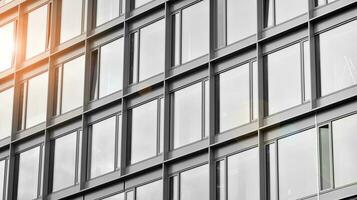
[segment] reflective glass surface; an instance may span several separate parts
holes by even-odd
[[[120,0],[96,0],[97,4],[96,11],[96,25],[98,26],[103,24],[119,16],[120,12]]]
[[[155,156],[157,152],[157,124],[158,102],[155,100],[135,108],[133,108],[131,114],[132,114],[131,137],[131,163],[133,163]]]
[[[136,200],[161,200],[163,196],[162,191],[163,185],[161,180],[159,180],[136,188]]]
[[[182,11],[182,63],[186,63],[186,62],[204,55],[208,53],[209,49],[209,0],[204,0],[191,6],[183,10]]]
[[[220,111],[220,132],[223,132],[238,126],[250,122],[250,91],[249,87],[250,83],[249,78],[249,64],[245,64],[245,65],[237,67],[233,69],[223,73],[219,75],[219,93],[220,97],[219,101]]]
[[[135,8],[137,8],[153,0],[134,0],[135,4]]]
[[[163,19],[159,21],[145,27],[140,30],[140,40],[139,73],[139,81],[141,81],[151,77],[164,71],[165,57],[165,20]]]
[[[8,89],[0,92],[0,139],[6,138],[7,137],[11,135],[12,127],[13,104],[14,92],[14,88],[12,87]]]
[[[356,84],[357,84],[357,58],[355,49],[357,48],[357,40],[356,36],[357,32],[357,21],[354,21],[323,33],[319,35],[320,68],[321,96],[323,96]]]
[[[27,16],[27,28],[26,49],[26,59],[33,57],[45,51],[46,47],[47,22],[47,18],[48,12],[47,14],[48,6],[46,5],[43,6],[35,10],[30,12]]]
[[[197,141],[201,139],[202,131],[202,83],[198,83],[180,90],[174,93],[174,148],[175,148]]]
[[[0,27],[0,43],[2,47],[1,49],[0,47],[0,72],[1,72],[12,67],[14,50],[15,44],[15,22],[11,22]]]
[[[204,165],[181,173],[180,192],[180,200],[198,200],[196,199],[204,200],[208,200],[209,198],[209,170],[208,165]]]
[[[5,172],[6,166],[6,162],[7,161],[3,160],[1,161],[0,162],[0,198],[3,199],[4,199],[4,187],[5,189],[4,185],[6,171]]]
[[[19,168],[18,172],[17,191],[17,200],[22,200],[35,199],[38,195],[38,191],[39,169],[40,159],[39,161],[40,151],[40,147],[37,147],[22,153],[20,154],[19,155]]]
[[[278,162],[279,184],[279,199],[298,199],[310,195],[317,193],[318,189],[317,178],[318,174],[317,155],[317,137],[315,129],[311,129],[280,140],[278,142]]]
[[[63,66],[62,99],[62,113],[64,113],[79,107],[83,105],[84,83],[85,56],[84,55],[79,57],[64,64]]]
[[[119,194],[102,199],[104,200],[125,200],[124,193],[121,193]]]
[[[110,118],[99,122],[92,125],[92,130],[91,134],[92,138],[91,147],[91,167],[90,165],[91,170],[90,177],[93,178],[110,172],[114,170],[115,146],[115,135],[116,117],[112,117]]]
[[[82,30],[82,24],[83,0],[62,0],[61,9],[61,24],[60,39],[60,43],[62,43],[77,36],[81,34]]]
[[[276,24],[279,24],[293,18],[305,13],[307,13],[308,9],[308,1],[302,0],[275,0],[276,18]]]
[[[76,132],[62,137],[55,140],[53,144],[54,144],[54,152],[53,175],[53,180],[52,191],[56,191],[70,186],[74,185],[75,181],[76,158]]]
[[[268,94],[269,114],[273,114],[278,112],[300,104],[302,100],[301,87],[301,76],[300,53],[300,44],[296,44],[273,53],[266,56],[266,60],[268,77]]]
[[[26,114],[26,128],[28,128],[43,122],[46,120],[47,104],[47,99],[48,77],[48,72],[46,72],[34,77],[29,80],[28,81],[28,86]]]

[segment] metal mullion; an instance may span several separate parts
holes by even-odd
[[[206,115],[205,106],[206,102],[205,101],[205,84],[204,82],[206,81],[202,81],[200,82],[201,86],[201,110],[202,108],[201,113],[201,141],[204,137],[205,139],[205,113]]]
[[[141,40],[141,30],[140,28],[137,32],[138,36],[137,34],[137,43],[134,45],[138,48],[136,48],[137,52],[137,72],[136,76],[137,82],[140,82],[140,56]]]
[[[160,106],[161,99],[159,98],[155,100],[157,105],[157,110],[156,108],[157,116],[157,120],[156,127],[157,125],[156,132],[156,155],[159,155],[160,153],[160,146],[161,146],[160,142],[161,138],[160,136],[161,128],[160,129],[161,125],[161,120],[160,122],[161,116],[161,104]]]
[[[64,65],[62,64],[59,69],[59,79],[58,88],[57,88],[59,91],[59,102],[57,102],[57,106],[59,106],[59,113],[57,114],[62,114],[62,108],[63,92],[63,77]]]
[[[182,65],[182,23],[183,25],[182,18],[182,9],[180,9],[179,14],[179,20],[180,18],[179,23],[179,61],[178,65]]]
[[[76,152],[75,159],[75,167],[74,171],[75,169],[74,185],[78,183],[79,181],[79,173],[80,171],[78,170],[80,165],[79,166],[80,158],[80,131],[78,130],[76,130],[76,149],[75,154]]]
[[[312,21],[311,21],[314,17],[314,11],[315,7],[313,1],[309,1],[308,4],[308,38],[310,54],[310,64],[311,72],[310,76],[311,84],[311,109],[313,109],[317,107],[318,89],[319,84],[318,81],[318,72],[317,57],[316,41],[314,33],[314,25]]]
[[[272,0],[273,4],[273,26],[276,26],[276,4],[275,0]]]
[[[0,188],[1,189],[2,189],[3,194],[1,198],[4,199],[6,198],[6,191],[7,185],[7,181],[8,175],[7,177],[8,165],[8,158],[5,158],[4,161],[5,163],[3,175],[4,175],[3,186],[3,188]]]
[[[22,92],[23,92],[22,97],[22,108],[21,112],[22,110],[21,116],[22,114],[22,125],[21,130],[24,129],[26,129],[27,113],[27,108],[28,92],[28,81],[27,79],[24,83]]]
[[[47,8],[47,12],[46,29],[46,42],[45,47],[46,45],[45,51],[49,50],[53,45],[50,44],[52,40],[51,29],[52,25],[51,27],[51,18],[53,10],[51,9],[54,9],[53,3],[52,1],[46,4]]]
[[[118,159],[119,149],[118,147],[119,143],[118,145],[119,129],[119,118],[118,114],[116,115],[115,116],[115,140],[114,144],[115,142],[114,163],[114,171],[115,171],[119,168],[118,165]]]
[[[278,149],[279,151],[278,146],[278,140],[275,140],[275,155],[276,153],[275,160],[275,167],[276,165],[275,169],[276,173],[275,171],[276,175],[276,195],[277,193],[276,197],[277,199],[275,200],[279,200],[280,199],[279,188],[279,183],[280,185],[279,180],[279,156]]]
[[[228,44],[228,28],[227,30],[228,24],[228,15],[227,17],[228,10],[228,6],[227,8],[228,3],[227,1],[229,0],[223,0],[225,1],[221,1],[225,4],[223,5],[224,9],[223,13],[224,19],[224,25],[223,23],[224,27],[223,29],[224,35],[223,33],[224,37],[224,41],[226,47]]]
[[[253,100],[254,102],[253,96],[254,92],[253,89],[254,91],[253,74],[253,62],[251,61],[249,61],[249,103],[250,117],[250,121],[253,121],[254,119],[254,105]]]
[[[330,179],[331,188],[334,189],[335,187],[335,180],[334,163],[334,154],[333,137],[333,131],[332,122],[329,122],[329,137],[330,143],[329,141],[330,149],[329,153],[330,163],[330,173],[331,181]]]
[[[87,13],[86,8],[87,1],[86,0],[82,0],[82,8],[81,13],[82,11],[81,15],[82,19],[81,20],[81,36],[86,30],[85,31],[86,18],[86,11]]]
[[[37,148],[40,148],[39,157],[38,163],[39,162],[38,174],[37,191],[37,198],[41,196],[41,194],[43,194],[42,190],[41,192],[41,187],[43,182],[42,181],[42,175],[41,171],[42,173],[43,163],[43,159],[41,158],[45,157],[43,155],[44,147],[42,144]],[[42,197],[41,199],[47,199]]]
[[[300,51],[300,77],[301,85],[300,83],[301,87],[301,103],[304,103],[306,98],[305,89],[305,76],[304,78],[305,73],[304,52],[304,43],[300,41],[299,43]]]
[[[101,82],[100,78],[101,68],[100,62],[101,64],[101,50],[102,46],[97,49],[96,62],[96,67],[95,72],[96,72],[95,76],[96,74],[96,79],[97,81],[95,86],[97,90],[97,94],[95,95],[96,100],[100,98],[100,80]]]

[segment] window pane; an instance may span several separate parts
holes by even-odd
[[[216,199],[219,200],[226,200],[226,170],[225,161],[223,160],[216,163]]]
[[[209,198],[209,170],[208,165],[204,165],[181,173],[180,192],[180,200],[198,200],[196,199],[204,200],[208,200]]]
[[[202,131],[202,87],[201,83],[196,84],[180,90],[174,93],[174,148],[175,148],[197,141],[201,139]]]
[[[104,200],[125,200],[124,197],[124,193],[122,193],[109,197],[102,199]]]
[[[259,170],[258,147],[250,150],[243,152],[233,156],[228,157],[228,200],[247,199],[251,200],[255,199],[259,200]]]
[[[57,139],[54,142],[54,148],[55,146],[54,153],[53,182],[52,191],[56,191],[70,186],[74,185],[75,181],[76,158],[76,132]]]
[[[300,44],[295,44],[295,45],[288,47],[284,49],[268,55],[266,58],[267,59],[268,85],[268,92],[269,114],[273,114],[297,105],[301,103],[301,77],[300,54]]]
[[[307,41],[303,43],[304,61],[304,92],[305,94],[304,99],[305,101],[309,101],[311,98],[311,73],[310,56],[310,46],[308,41]]]
[[[338,187],[352,183],[357,182],[357,173],[356,169],[357,163],[357,159],[356,155],[357,149],[357,137],[356,133],[357,125],[357,115],[354,115],[335,121],[332,124],[333,130],[333,148],[334,166],[335,182],[335,186]]]
[[[63,74],[62,101],[62,113],[64,113],[79,107],[83,105],[84,83],[84,77],[85,59],[84,55],[82,56],[77,58],[64,64],[63,67]]]
[[[165,20],[163,19],[143,28],[140,31],[140,58],[139,65],[140,63],[139,76],[139,81],[141,81],[151,77],[164,71],[165,57]]]
[[[357,84],[357,71],[356,67],[357,63],[357,58],[355,49],[357,48],[357,40],[356,36],[357,32],[357,21],[354,21],[347,24],[331,30],[324,33],[320,34],[319,39],[320,63],[321,95],[323,96],[350,86]]]
[[[320,173],[321,179],[320,177],[321,183],[320,182],[321,187],[321,190],[327,189],[331,187],[332,180],[331,177],[331,161],[330,156],[331,158],[330,151],[331,151],[330,144],[330,139],[329,126],[325,125],[327,126],[320,127],[319,130],[319,136],[320,136],[319,140],[320,147],[319,145],[320,151]]]
[[[164,149],[164,98],[161,98],[160,101],[160,137],[159,135],[160,139],[160,148],[159,152],[162,153]]]
[[[12,123],[13,105],[14,89],[13,87],[4,91],[0,92],[0,139],[6,138],[7,137],[11,135],[12,127]]]
[[[257,6],[255,0],[245,1],[247,0],[227,0],[227,43],[230,44],[237,41],[245,38],[256,33],[257,27]]]
[[[267,152],[266,157],[267,155],[267,168],[268,190],[268,195],[270,200],[277,200],[277,168],[276,164],[277,160],[276,143],[272,143],[266,147]]]
[[[266,27],[273,26],[274,24],[274,0],[265,0],[264,3],[264,27]]]
[[[252,84],[253,89],[252,87],[253,92],[252,97],[252,110],[253,108],[252,118],[253,120],[258,119],[259,111],[258,112],[259,106],[259,99],[258,90],[259,86],[258,77],[258,65],[256,61],[255,60],[252,64],[253,69]]]
[[[283,22],[298,16],[307,12],[308,10],[308,1],[302,0],[275,0],[276,16],[276,24],[279,24]]]
[[[219,93],[220,97],[219,101],[220,111],[220,132],[223,132],[238,126],[250,122],[250,94],[249,85],[250,85],[249,78],[249,64],[245,64],[247,65],[240,66],[219,75]]]
[[[318,191],[317,184],[318,169],[317,162],[317,139],[315,129],[311,129],[280,140],[279,139],[278,143],[279,152],[278,150],[279,179],[279,199],[298,199],[310,195],[314,194]]]
[[[1,72],[11,67],[13,63],[14,45],[15,40],[14,36],[15,28],[15,22],[11,22],[1,27],[0,28],[0,43],[2,46],[2,48],[0,48],[0,72]]]
[[[178,180],[178,176],[172,176],[174,177],[170,177],[170,200],[179,200],[179,194],[178,190],[179,186],[178,183],[179,185]]]
[[[135,8],[137,8],[153,0],[134,0],[135,4]]]
[[[158,113],[157,106],[157,101],[155,100],[140,106],[132,109],[131,141],[131,163],[133,163],[155,156],[157,152],[157,111]]]
[[[27,107],[26,110],[27,115],[26,116],[26,128],[28,128],[43,122],[46,120],[47,97],[48,79],[48,72],[47,72],[33,78],[29,80],[28,81]]]
[[[48,7],[49,6],[45,5],[33,11],[28,14],[27,28],[26,51],[26,59],[30,58],[39,54],[45,51],[46,47],[46,43],[47,21],[47,11]]]
[[[112,117],[92,125],[92,134],[91,157],[91,178],[93,178],[110,172],[114,170],[115,146],[115,135],[116,117]]]
[[[120,4],[119,0],[97,0],[96,17],[96,25],[98,26],[103,24],[119,16],[119,7],[120,9],[119,2]]]
[[[209,0],[204,0],[203,1],[183,10],[182,13],[182,63],[186,62],[204,55],[208,53],[209,49]]]
[[[122,89],[123,77],[124,51],[123,52],[124,44],[123,38],[114,41],[101,47],[100,64],[100,76],[99,93],[99,97],[103,97],[110,94]]]
[[[162,189],[163,189],[163,185],[161,180],[153,182],[137,188],[136,191],[136,200],[161,200],[163,196]]]
[[[6,170],[5,172],[6,166],[6,162],[7,161],[3,160],[1,161],[0,162],[0,198],[3,199],[4,199],[4,192],[5,186],[4,188],[5,184],[4,186],[6,175],[5,177]]]
[[[81,34],[82,30],[82,16],[83,0],[62,0],[61,11],[61,26],[60,39],[60,43],[62,43],[77,36]]]
[[[210,126],[210,114],[209,110],[210,104],[209,106],[210,100],[209,102],[210,97],[209,92],[209,81],[207,80],[205,81],[204,82],[204,137],[208,137],[209,136]]]
[[[20,154],[19,155],[19,162],[17,190],[17,200],[22,200],[35,199],[38,195],[38,190],[39,170],[39,166],[40,147],[38,147],[27,151]]]

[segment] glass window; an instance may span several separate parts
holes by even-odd
[[[357,32],[357,21],[354,21],[323,33],[319,35],[320,71],[321,92],[321,96],[323,96],[348,87],[357,84],[357,71],[356,67],[357,63],[357,58],[355,49],[357,48],[357,40],[356,36]]]
[[[123,80],[124,50],[123,51],[124,45],[124,39],[120,38],[101,47],[100,52],[100,67],[95,66],[92,75],[92,83],[94,84],[92,87],[92,99],[101,98],[108,95],[118,91],[122,89]],[[96,64],[94,60],[94,65]]]
[[[285,0],[265,0],[264,4],[265,8],[265,25],[268,26],[279,24],[286,21],[303,14],[307,12],[308,10],[308,1]]]
[[[102,199],[104,200],[125,200],[124,193],[121,193],[119,194]]]
[[[7,24],[0,27],[0,43],[2,46],[2,48],[0,48],[0,72],[1,72],[12,67],[14,55],[15,33],[15,22],[11,22]]]
[[[114,19],[115,18],[119,17],[120,14],[125,13],[123,12],[125,5],[124,6],[125,0],[97,0],[96,3],[96,25],[99,26],[105,23]]]
[[[64,188],[74,185],[75,181],[76,163],[76,152],[77,136],[76,132],[62,137],[57,139],[53,141],[54,148],[53,175],[53,180],[52,191],[57,191]]]
[[[256,199],[260,199],[259,192],[259,167],[258,150],[259,149],[256,148],[243,152],[233,156],[228,157],[228,170],[227,174],[228,180],[227,184],[228,188],[228,200],[243,199],[247,199],[251,200]]]
[[[7,137],[11,135],[12,129],[12,124],[13,106],[14,88],[12,87],[8,89],[0,92],[0,118],[0,139],[6,138]]]
[[[39,196],[40,190],[39,192],[39,188],[40,162],[40,151],[41,151],[40,147],[37,147],[32,149],[25,152],[19,154],[18,157],[18,163],[19,167],[18,171],[17,188],[17,200],[22,200],[35,199]]]
[[[245,38],[256,33],[257,27],[257,5],[255,0],[248,1],[242,0],[227,0],[227,45],[237,41]]]
[[[48,11],[48,7],[49,6],[45,5],[27,14],[27,28],[26,49],[26,59],[33,57],[45,51],[46,50],[47,36],[47,29]]]
[[[357,158],[355,153],[357,150],[357,137],[356,132],[357,126],[356,121],[357,123],[357,115],[353,115],[337,120],[332,123],[333,139],[333,158],[334,164],[335,186],[340,187],[349,184],[357,182],[357,170],[356,172]]]
[[[174,148],[175,148],[200,140],[202,137],[202,83],[198,83],[193,85],[177,91],[173,93],[174,101],[174,122],[174,138]]]
[[[162,181],[161,180],[150,183],[136,188],[136,200],[162,200],[163,195],[162,191],[163,187]]]
[[[317,157],[317,138],[316,134],[315,129],[311,129],[280,140],[278,142],[278,156],[279,190],[279,199],[298,199],[310,195],[317,193],[318,189],[317,178],[318,174]]]
[[[60,43],[62,43],[79,35],[82,33],[83,10],[83,0],[62,0],[61,7],[61,24],[60,39]]]
[[[57,94],[60,99],[58,107],[61,110],[57,113],[65,113],[69,111],[82,106],[83,105],[84,79],[84,75],[85,61],[84,55],[63,64],[63,67],[59,67],[57,70]]]
[[[320,168],[320,189],[322,190],[331,188],[332,184],[331,171],[332,173],[331,166],[331,148],[330,129],[328,125],[326,125],[319,128],[319,140]]]
[[[6,176],[7,168],[7,160],[1,160],[0,163],[0,199],[5,199],[6,195],[5,196],[6,192],[4,191],[6,187],[7,178]]]
[[[267,195],[269,198],[269,200],[277,200],[277,160],[276,143],[273,143],[266,146],[266,150],[267,176],[267,184],[268,182],[267,189]]]
[[[165,57],[165,21],[166,20],[162,19],[141,29],[137,32],[132,35],[132,43],[133,47],[132,56],[132,83],[144,80],[149,78],[164,71]],[[140,59],[136,62],[135,59]]]
[[[309,101],[311,98],[311,73],[310,56],[310,46],[308,41],[304,42],[303,43],[303,50],[304,60],[303,64],[304,76],[304,99],[305,101]]]
[[[226,164],[225,160],[221,160],[216,163],[216,199],[219,200],[226,200]]]
[[[196,199],[204,200],[208,200],[209,198],[209,170],[208,165],[204,165],[181,173],[180,180],[180,200],[198,200]]]
[[[92,125],[91,134],[91,155],[90,178],[92,178],[114,171],[115,167],[115,153],[116,123],[116,117],[112,117],[110,118],[99,122]]]
[[[28,80],[27,87],[27,92],[26,117],[26,128],[28,128],[43,122],[46,120],[47,97],[48,79],[48,72],[46,72]]]
[[[157,147],[158,147],[157,143],[158,139],[158,131],[157,127],[158,123],[158,101],[152,101],[138,107],[132,109],[131,114],[131,163],[135,163],[142,160],[152,157],[156,155],[158,150]]]
[[[202,1],[182,10],[180,13],[173,15],[174,31],[174,55],[175,57],[173,65],[175,66],[189,61],[204,55],[209,52],[209,0],[204,0]],[[177,59],[177,56],[180,56],[180,59]]]
[[[296,44],[291,46],[273,53],[266,56],[267,71],[268,79],[268,92],[269,114],[273,114],[297,105],[301,104],[302,100],[302,94],[301,89],[302,85],[301,78],[300,50],[300,44]]]
[[[233,69],[223,73],[219,75],[219,109],[220,121],[219,125],[220,129],[220,132],[223,132],[238,126],[250,122],[250,95],[249,64],[245,64],[245,65],[237,67]]]
[[[135,6],[133,7],[137,8],[143,5],[152,1],[153,0],[134,0],[135,4]]]

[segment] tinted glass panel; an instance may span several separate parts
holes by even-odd
[[[55,146],[54,153],[53,182],[52,191],[55,191],[74,185],[75,181],[76,158],[76,133],[73,133],[57,139],[54,142],[54,148]]]
[[[120,11],[119,8],[120,8],[119,6],[120,0],[97,0],[96,17],[96,25],[98,26],[103,24],[119,16]]]
[[[243,152],[233,156],[228,157],[228,200],[244,199],[255,200],[253,199],[260,200],[259,193],[259,167],[258,150],[259,149],[256,148]]]
[[[267,174],[268,180],[268,184],[269,182],[268,189],[268,195],[270,200],[276,200],[277,198],[277,164],[276,166],[277,160],[276,143],[271,143],[273,144],[268,145],[266,149],[267,151],[266,157],[267,161],[267,170],[268,176]]]
[[[209,0],[204,0],[203,1],[183,10],[182,13],[182,63],[186,62],[204,55],[208,53],[209,49]]]
[[[300,104],[302,100],[301,93],[301,77],[300,54],[300,44],[297,44],[271,54],[266,57],[267,61],[268,85],[268,94],[269,110],[269,114],[273,114],[278,112]]]
[[[100,70],[99,97],[105,96],[122,89],[123,75],[123,65],[124,61],[123,57],[124,51],[123,52],[124,45],[123,38],[114,41],[110,43],[105,45],[101,48],[100,61]]]
[[[304,91],[305,95],[304,96],[304,100],[307,101],[311,99],[311,73],[310,56],[310,46],[308,41],[307,41],[303,43],[304,61]]]
[[[175,148],[197,141],[201,139],[202,131],[202,87],[201,83],[196,84],[180,90],[174,93],[174,148]]]
[[[256,1],[234,0],[227,0],[227,43],[230,44],[234,42],[245,38],[255,33],[257,28],[257,8]]]
[[[256,61],[255,60],[252,64],[253,70],[252,68],[253,73],[252,80],[252,92],[253,90],[252,97],[252,108],[253,112],[252,115],[252,119],[254,120],[258,118],[258,111],[259,107],[258,102],[259,104],[258,87],[259,87],[258,84],[259,84],[258,79],[258,65]]]
[[[0,197],[1,199],[5,199],[4,194],[4,185],[5,181],[4,183],[6,176],[5,177],[6,170],[5,172],[6,166],[6,162],[7,161],[4,160],[0,161]]]
[[[19,157],[19,169],[18,173],[17,194],[17,198],[18,200],[22,200],[35,199],[38,195],[39,165],[40,147],[39,147],[32,149],[20,154]]]
[[[233,69],[223,73],[219,75],[219,93],[220,97],[219,101],[220,109],[220,133],[225,131],[246,123],[250,121],[250,108],[249,71],[249,64],[247,64]]]
[[[357,170],[356,172],[357,160],[356,154],[357,150],[357,137],[356,133],[357,127],[357,115],[353,115],[333,122],[333,150],[335,182],[335,186],[338,187],[352,183],[357,182]]]
[[[75,59],[71,61],[64,64],[63,67],[63,75],[62,102],[62,113],[68,112],[69,111],[75,108],[79,107],[83,105],[84,78],[85,59],[84,55],[80,57]]]
[[[102,199],[105,200],[125,200],[124,195],[124,193],[120,193],[122,194],[119,194],[109,197]]]
[[[82,16],[83,0],[62,0],[61,11],[61,24],[60,41],[61,43],[73,38],[76,36],[80,35],[82,31]]]
[[[2,47],[1,49],[0,47],[0,72],[1,72],[11,67],[13,62],[14,44],[15,40],[14,36],[15,24],[14,22],[11,22],[7,24],[0,27],[0,43]]]
[[[49,6],[45,5],[33,11],[28,14],[27,28],[26,49],[26,59],[30,58],[41,53],[45,51],[46,47],[46,43],[47,21],[47,11],[48,7]]]
[[[136,188],[136,200],[161,200],[163,196],[162,191],[163,185],[161,180]]]
[[[0,92],[0,139],[10,136],[12,128],[13,100],[14,92],[14,88],[11,88],[4,91]]]
[[[264,27],[266,27],[273,26],[274,24],[274,0],[265,0],[264,3]]]
[[[298,16],[302,14],[307,12],[308,8],[308,1],[302,0],[275,0],[276,16],[276,24],[279,24],[283,22]]]
[[[278,141],[278,147],[279,149],[278,154],[279,176],[279,199],[298,199],[315,193],[318,191],[317,184],[318,169],[317,162],[317,140],[316,133],[315,129],[311,129],[294,135],[287,138],[282,139]]]
[[[92,125],[92,134],[91,157],[91,178],[101,175],[105,174],[114,170],[115,146],[115,133],[116,117],[112,117],[98,123]]]
[[[226,173],[226,169],[225,160],[223,160],[216,163],[216,199],[219,200],[226,200],[226,179],[225,181]]]
[[[28,81],[27,107],[26,118],[26,128],[31,127],[45,121],[46,119],[47,97],[47,92],[48,84],[47,86],[48,78],[48,74],[47,72],[33,78]]]
[[[133,163],[155,156],[157,151],[157,111],[158,113],[157,106],[158,105],[157,101],[153,101],[132,109],[132,115],[131,138],[131,163]]]
[[[320,182],[321,188],[322,190],[330,188],[331,186],[332,179],[331,178],[331,156],[330,151],[331,153],[330,140],[330,135],[329,126],[325,125],[327,126],[320,127],[319,130],[319,138],[320,165],[320,176],[321,184]]]
[[[135,2],[135,8],[137,8],[153,0],[134,0]]]
[[[319,38],[320,52],[320,61],[321,95],[323,96],[342,89],[353,85],[357,84],[357,58],[355,49],[357,48],[357,40],[356,36],[357,32],[357,21],[354,21],[347,24],[331,30],[324,33],[320,34]]]
[[[180,200],[198,200],[196,199],[204,200],[208,200],[209,198],[209,174],[208,165],[203,165],[205,166],[198,167],[185,172],[181,173],[181,180],[180,184],[181,188],[180,193]]]
[[[155,75],[160,73],[164,71],[165,51],[165,23],[164,19],[154,23],[141,29],[140,34],[140,57],[139,65],[140,63],[139,76],[139,81],[144,80]]]

